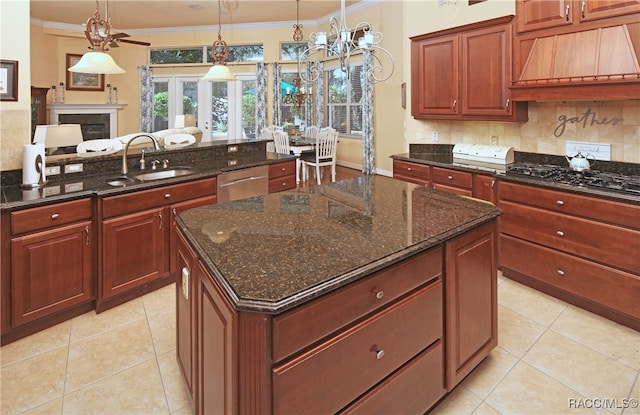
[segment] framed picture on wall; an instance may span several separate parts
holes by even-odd
[[[67,70],[76,64],[82,57],[82,55],[76,54],[66,54],[66,80],[67,90],[90,91],[104,91],[105,74],[93,74],[70,72]]]
[[[0,101],[18,101],[18,61],[4,60],[0,60]]]

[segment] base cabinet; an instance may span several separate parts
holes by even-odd
[[[378,413],[425,413],[480,363],[497,343],[496,250],[497,227],[493,222],[474,229],[448,242],[381,270],[339,289],[277,315],[236,310],[205,263],[194,257],[194,251],[182,236],[178,236],[177,264],[192,270],[196,261],[196,271],[187,272],[195,281],[186,282],[184,275],[176,286],[178,300],[177,321],[179,335],[178,360],[188,384],[192,385],[194,404],[197,414],[280,414],[325,413],[361,414]],[[190,287],[189,299],[184,297],[186,287]]]

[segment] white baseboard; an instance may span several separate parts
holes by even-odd
[[[344,161],[337,161],[336,163],[337,165],[357,170],[362,171],[362,164],[358,164]],[[389,177],[393,177],[393,172],[391,171],[376,168],[376,174],[377,174]]]

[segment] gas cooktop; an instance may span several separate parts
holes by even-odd
[[[640,175],[626,175],[592,170],[581,172],[573,171],[566,167],[554,165],[545,165],[525,163],[517,163],[508,167],[505,175],[512,176],[525,177],[544,181],[597,189],[607,191],[636,195],[640,195]]]

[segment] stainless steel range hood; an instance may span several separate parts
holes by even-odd
[[[640,98],[640,67],[637,56],[640,45],[633,46],[640,41],[640,26],[624,24],[590,30],[529,39],[520,42],[520,52],[526,59],[518,80],[511,87],[513,101],[558,100],[636,99]]]

